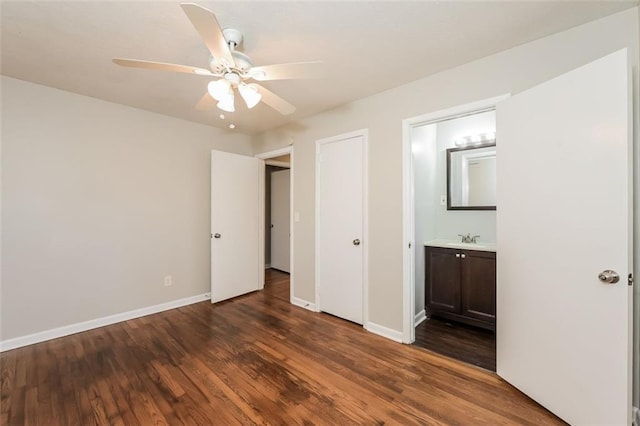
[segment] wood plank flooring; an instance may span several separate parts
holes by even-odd
[[[285,275],[270,270],[265,290],[213,305],[205,302],[2,353],[0,357],[1,388],[0,425],[156,425],[311,424],[343,425],[356,424],[499,425],[503,424],[542,425],[562,424],[558,419],[492,373],[414,347],[395,343],[367,332],[355,324],[326,315],[311,312],[288,304],[288,280]]]
[[[484,368],[491,371],[496,371],[496,346],[495,333],[490,331],[433,317],[424,321],[415,328],[415,346],[422,347],[440,354]]]

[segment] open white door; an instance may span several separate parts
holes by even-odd
[[[264,263],[262,243],[263,228],[262,215],[264,208],[264,162],[256,158],[212,150],[211,195],[211,298],[212,303],[224,300],[262,288],[264,280]]]
[[[497,290],[497,374],[570,424],[581,425],[591,424],[630,425],[631,418],[631,288],[626,281],[632,265],[631,190],[631,121],[630,85],[627,53],[624,49],[521,93],[499,104],[497,108],[498,173],[497,244],[498,285]],[[606,269],[619,273],[619,282],[612,284],[603,283],[598,277]]]
[[[270,263],[271,267],[285,272],[290,272],[290,169],[273,172],[271,176],[271,256]]]

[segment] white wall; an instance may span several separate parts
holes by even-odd
[[[248,136],[233,135],[213,128],[9,78],[1,77],[2,157],[2,261],[1,340],[7,339],[208,292],[210,279],[209,237],[210,205],[210,149],[250,154],[252,150]],[[163,287],[164,275],[173,275],[173,287]]]
[[[490,132],[495,132],[495,110],[437,123],[437,171],[436,175],[438,192],[438,196],[447,194],[446,179],[446,149],[455,148],[455,140],[467,136]],[[447,206],[437,205],[437,238],[450,239],[454,240],[459,239],[458,234],[465,234],[480,235],[479,242],[487,242],[496,243],[496,211],[477,211],[447,210]]]
[[[413,158],[414,186],[414,194],[415,242],[414,246],[415,254],[415,308],[414,315],[425,309],[425,253],[424,242],[437,238],[437,208],[439,200],[436,182],[437,168],[436,164],[437,156],[437,139],[436,124],[413,127],[411,131],[411,139]]]
[[[295,297],[314,302],[314,183],[315,165],[314,150],[315,140],[363,128],[369,128],[369,288],[369,310],[371,322],[399,331],[402,327],[402,120],[507,93],[517,93],[622,48],[629,48],[635,84],[634,103],[638,107],[639,14],[636,7],[625,11],[416,81],[255,136],[256,152],[264,152],[282,147],[292,140],[295,146],[297,166],[294,175],[294,210],[300,213],[300,221],[295,224]],[[635,126],[636,159],[638,148],[638,116],[636,107]],[[640,228],[636,214],[636,248],[640,239]],[[635,272],[640,271],[640,256],[636,256]],[[639,201],[637,196],[634,207],[638,210]],[[636,176],[637,189],[640,182]]]

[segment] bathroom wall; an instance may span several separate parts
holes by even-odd
[[[455,148],[455,140],[467,136],[489,132],[495,132],[495,110],[481,113],[437,123],[437,137],[436,188],[438,192],[437,196],[438,200],[447,194],[446,179],[446,149]],[[447,206],[438,202],[436,207],[437,238],[450,239],[459,239],[458,234],[465,234],[480,235],[478,242],[496,242],[496,211],[453,211],[447,210]],[[499,162],[499,141],[497,145]]]

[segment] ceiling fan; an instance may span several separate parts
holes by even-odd
[[[283,115],[288,115],[294,112],[296,108],[288,102],[264,87],[255,83],[247,82],[251,80],[260,81],[303,78],[316,76],[318,62],[301,62],[260,66],[255,67],[249,57],[236,49],[244,38],[240,31],[229,28],[222,30],[214,13],[196,4],[182,2],[181,7],[202,38],[210,52],[210,70],[202,68],[176,64],[119,58],[114,58],[113,63],[122,66],[193,74],[219,78],[208,83],[208,91],[196,105],[196,109],[210,109],[216,106],[223,111],[235,112],[235,89],[240,94],[248,108],[252,108],[261,101]]]

